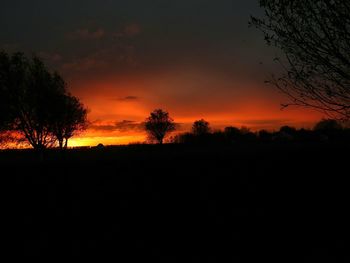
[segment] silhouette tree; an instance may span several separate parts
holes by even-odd
[[[281,106],[285,107],[292,105],[300,105],[310,107],[324,112],[333,117],[348,119],[350,114],[350,1],[336,0],[330,1],[322,0],[289,1],[281,0],[260,0],[260,5],[265,11],[265,16],[261,18],[252,17],[251,23],[262,31],[268,44],[278,47],[285,54],[285,59],[278,59],[286,72],[280,77],[272,76],[269,82],[274,85],[291,99],[290,103]]]
[[[203,119],[202,119],[194,122],[192,128],[192,133],[195,135],[200,136],[204,135],[209,134],[211,129],[210,130],[209,122],[208,122]]]
[[[287,134],[291,136],[295,136],[297,132],[297,129],[293,127],[289,126],[282,126],[279,131],[281,132],[279,133],[282,133]]]
[[[33,147],[35,149],[42,150],[48,146],[53,144],[55,140],[53,136],[50,136],[52,119],[52,99],[60,94],[64,93],[64,88],[61,84],[59,76],[50,74],[41,61],[35,57],[31,60],[27,59],[21,54],[16,54],[10,58],[8,71],[9,75],[7,81],[8,95],[12,109],[13,120],[12,123],[12,129],[21,133]]]
[[[247,126],[242,126],[240,129],[240,133],[241,135],[240,140],[246,142],[251,142],[256,141],[257,137],[257,134],[253,133],[250,128],[246,127]]]
[[[6,114],[2,119],[7,119],[6,130],[15,132],[19,135],[22,135],[33,148],[40,151],[55,144],[57,137],[54,133],[57,124],[64,118],[66,122],[73,123],[67,120],[70,118],[77,118],[68,114],[68,108],[63,97],[72,98],[67,101],[72,101],[77,100],[67,94],[65,82],[57,73],[51,73],[40,59],[35,56],[29,59],[25,57],[22,53],[16,53],[11,56],[3,52],[0,54],[0,78],[1,94],[7,99]],[[60,112],[67,112],[67,114],[63,115],[57,114]],[[66,139],[70,132],[65,132]]]
[[[231,143],[234,142],[238,141],[241,136],[240,128],[239,130],[237,127],[229,126],[230,127],[225,127],[224,132],[224,133],[226,137]]]
[[[240,134],[240,130],[236,127],[230,126],[229,127],[225,127],[224,132],[226,133],[224,134],[231,135],[235,136]]]
[[[81,102],[75,97],[69,94],[60,96],[56,100],[55,113],[52,132],[57,139],[58,143],[60,149],[66,149],[68,145],[68,140],[76,134],[86,129],[88,124],[87,117],[87,110]]]
[[[331,119],[323,119],[315,125],[314,130],[314,131],[319,137],[321,139],[324,141],[339,141],[344,140],[344,136],[346,136],[346,131],[344,131],[342,126],[337,120]]]
[[[251,132],[250,128],[246,127],[247,126],[242,126],[240,129],[241,136],[242,135],[246,135],[250,133],[251,133]]]
[[[166,135],[176,129],[175,124],[172,118],[170,117],[168,112],[164,111],[161,109],[157,109],[150,113],[150,115],[146,120],[145,125],[145,129],[149,136],[152,140],[156,140],[159,144],[163,144],[163,141]]]
[[[332,119],[323,119],[316,124],[314,128],[315,131],[327,131],[325,132],[334,131],[338,131],[343,129],[342,125],[336,120]]]
[[[272,133],[266,130],[260,130],[258,133],[259,140],[263,142],[268,142],[272,141],[273,135]]]
[[[178,134],[172,138],[172,143],[181,144],[190,144],[194,142],[195,140],[194,135],[192,133],[186,132],[187,133]]]

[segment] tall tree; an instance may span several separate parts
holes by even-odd
[[[290,105],[300,105],[317,109],[322,111],[333,117],[350,119],[350,0],[298,0],[294,1],[280,0],[260,0],[260,5],[265,11],[265,16],[261,18],[252,18],[251,23],[262,31],[268,44],[278,47],[285,54],[285,59],[279,59],[286,72],[280,77],[273,76],[270,81],[274,85],[291,99],[290,103],[282,105],[286,107]]]
[[[79,101],[68,94],[64,80],[56,73],[51,73],[40,59],[36,57],[31,58],[27,58],[21,53],[16,53],[11,56],[3,52],[0,55],[0,95],[6,97],[7,104],[6,109],[6,113],[2,119],[7,119],[6,130],[15,132],[23,136],[33,148],[40,151],[48,147],[55,145],[57,138],[54,133],[54,129],[63,116],[57,113],[63,110],[69,111],[66,105],[66,100],[61,98],[70,98],[69,100],[74,102],[76,107]],[[68,113],[63,118],[73,118]],[[68,138],[67,133],[64,134]],[[70,131],[69,134],[74,134]]]
[[[43,63],[37,58],[28,59],[19,53],[14,55],[10,59],[7,80],[7,91],[12,110],[13,119],[11,125],[11,130],[17,131],[23,135],[34,149],[38,150],[42,150],[47,147],[54,144],[55,138],[51,136],[52,110],[53,108],[52,99],[64,93],[65,91],[58,76],[50,74]]]
[[[145,125],[146,132],[147,132],[151,139],[156,140],[159,144],[163,144],[163,141],[166,135],[175,130],[175,125],[174,120],[170,117],[168,112],[164,111],[161,109],[155,109],[146,120]]]

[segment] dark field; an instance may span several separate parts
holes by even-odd
[[[49,260],[61,256],[85,256],[110,257],[121,262],[215,262],[306,262],[350,262],[349,251],[350,218],[349,213],[349,145],[324,144],[273,144],[239,145],[227,147],[208,147],[173,145],[154,146],[140,145],[99,149],[70,150],[63,156],[60,152],[48,151],[43,162],[32,151],[18,151],[0,152],[1,178],[5,194],[5,201],[11,212],[2,214],[9,219],[8,229],[11,233],[10,243],[15,255],[44,256]]]

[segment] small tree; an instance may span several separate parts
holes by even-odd
[[[192,130],[193,134],[199,136],[205,135],[210,133],[211,129],[210,130],[209,122],[208,122],[203,119],[199,120],[198,120],[193,123]]]
[[[149,136],[152,140],[156,140],[159,144],[163,144],[163,139],[164,141],[165,136],[176,129],[175,124],[172,118],[170,117],[168,112],[164,111],[161,109],[157,109],[152,112],[151,112],[149,117],[146,119],[145,124],[145,129]]]

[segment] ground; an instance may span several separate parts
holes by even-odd
[[[2,168],[2,180],[9,213],[4,213],[9,220],[7,228],[11,231],[9,242],[16,251],[15,255],[55,257],[59,256],[109,256],[122,262],[181,262],[185,261],[196,262],[295,262],[349,262],[348,248],[349,244],[349,175],[349,145],[325,143],[319,144],[264,144],[260,143],[224,146],[142,145],[70,150],[63,154],[57,151],[48,151],[42,160],[33,151],[10,151],[0,152],[0,164]]]

